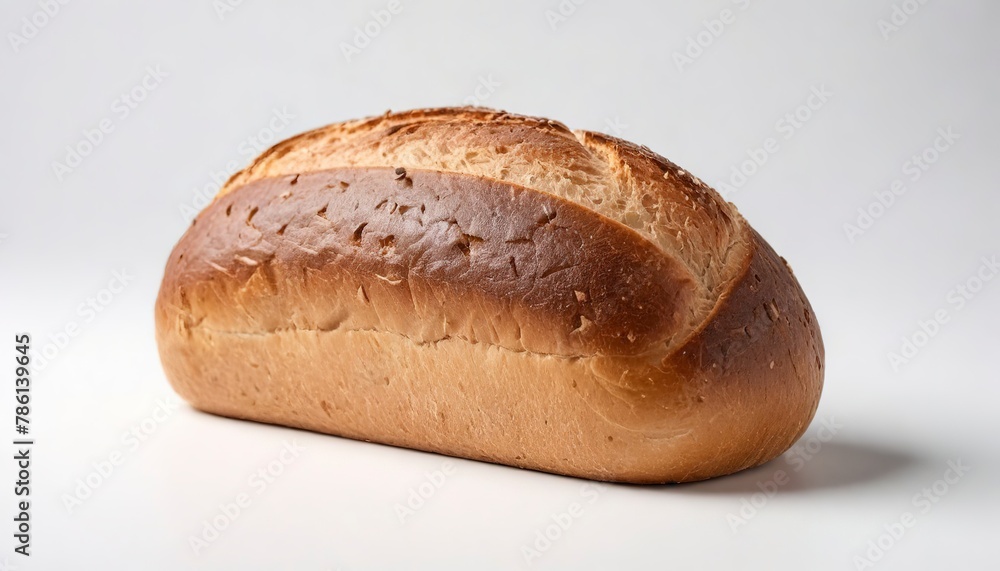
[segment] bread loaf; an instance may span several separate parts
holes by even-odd
[[[591,479],[639,483],[683,482],[726,474],[766,462],[789,448],[811,422],[821,394],[824,360],[821,337],[813,312],[786,263],[719,195],[695,177],[645,148],[595,132],[569,130],[558,122],[477,108],[447,108],[401,112],[319,128],[279,143],[234,175],[192,224],[170,255],[156,305],[156,335],[165,372],[176,391],[196,408],[221,415]]]

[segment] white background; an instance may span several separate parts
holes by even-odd
[[[12,436],[14,332],[31,332],[37,351],[52,343],[50,363],[33,375],[32,557],[12,553],[13,463],[4,452],[0,562],[17,569],[733,569],[857,569],[890,524],[911,511],[917,521],[873,563],[877,569],[997,568],[998,461],[997,368],[1000,279],[985,283],[960,310],[948,293],[977,274],[983,259],[1000,253],[996,164],[1000,96],[998,2],[928,0],[895,31],[879,27],[904,0],[635,2],[591,0],[577,7],[556,1],[401,2],[402,9],[349,60],[343,50],[388,2],[321,3],[248,1],[222,14],[212,2],[71,2],[34,32],[22,17],[45,22],[35,1],[4,2],[0,14],[2,205],[0,209],[0,354],[10,356],[0,396],[0,433]],[[462,104],[481,86],[479,103],[520,113],[548,116],[575,128],[609,131],[652,148],[716,186],[770,137],[779,147],[729,199],[794,268],[820,319],[827,348],[827,381],[816,422],[804,441],[816,454],[781,458],[750,472],[693,485],[604,487],[595,501],[584,481],[461,460],[415,514],[401,522],[395,508],[446,462],[444,457],[204,415],[181,404],[163,420],[156,403],[172,394],[160,368],[153,337],[152,306],[167,255],[188,224],[182,212],[206,186],[250,161],[254,137],[266,137],[275,109],[295,116],[276,137],[385,110]],[[226,503],[245,491],[253,501],[219,537],[196,556],[188,541]],[[293,439],[306,448],[260,495],[248,479]],[[844,231],[898,178],[907,189],[852,243]],[[528,565],[523,551],[576,501],[584,512]],[[54,166],[105,118],[114,128],[69,174]],[[906,164],[949,126],[959,136],[916,181]],[[924,511],[914,496],[935,483],[956,459],[972,468]],[[93,315],[80,308],[124,268],[133,279]],[[148,65],[166,75],[126,114],[119,98],[142,84]],[[895,371],[888,356],[915,335],[924,347]],[[64,504],[87,476],[100,485],[74,510]],[[792,478],[772,497],[754,496],[780,469]],[[143,421],[153,431],[134,451],[121,436]],[[929,341],[916,332],[941,309],[948,320]],[[833,93],[818,110],[800,109],[814,87]],[[717,39],[705,31],[725,8],[734,14]],[[778,121],[795,111],[809,118],[790,136]],[[116,451],[123,459],[106,478],[91,474]],[[676,60],[700,34],[705,47],[685,65]],[[823,420],[840,427],[828,442],[813,441]],[[55,345],[68,325],[77,333]]]

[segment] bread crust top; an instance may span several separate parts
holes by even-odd
[[[445,108],[407,111],[326,126],[277,143],[246,168],[232,176],[216,198],[222,200],[230,193],[259,180],[344,168],[402,168],[410,172],[426,171],[467,175],[466,181],[499,181],[535,192],[537,197],[555,197],[587,210],[605,220],[626,227],[648,244],[635,246],[642,250],[656,249],[675,273],[665,277],[666,282],[684,283],[679,311],[684,315],[669,316],[675,331],[661,339],[668,351],[701,326],[748,261],[750,238],[747,227],[735,209],[694,176],[646,148],[602,134],[586,131],[572,131],[559,122],[480,108]],[[640,343],[627,352],[650,350],[653,345]]]

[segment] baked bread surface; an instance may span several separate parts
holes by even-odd
[[[766,462],[790,447],[808,426],[818,404],[823,378],[823,349],[816,318],[789,268],[731,206],[698,179],[645,148],[601,134],[569,130],[558,122],[475,108],[410,111],[324,127],[280,142],[234,176],[183,236],[169,258],[156,307],[157,337],[164,369],[175,390],[195,407],[212,413],[592,479],[641,483],[691,481],[729,473]]]

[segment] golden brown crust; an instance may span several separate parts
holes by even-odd
[[[631,230],[566,200],[506,183],[466,175],[415,170],[398,174],[388,168],[344,168],[256,180],[210,205],[176,247],[164,287],[165,301],[187,315],[188,322],[220,331],[264,333],[280,330],[377,330],[398,333],[422,344],[451,337],[523,351],[568,356],[603,354],[636,354],[652,350],[663,352],[677,331],[683,331],[694,310],[695,278],[682,266]]]
[[[278,144],[232,180],[183,237],[170,258],[157,302],[157,336],[165,371],[178,392],[198,408],[220,414],[594,479],[645,483],[704,479],[760,464],[785,451],[804,430],[815,412],[822,386],[823,352],[816,319],[788,267],[731,207],[698,180],[642,147],[591,132],[572,133],[559,123],[484,110],[446,109],[409,112],[323,128]]]
[[[742,259],[745,242],[743,226],[735,210],[699,180],[652,151],[619,139],[587,131],[572,132],[559,122],[478,108],[446,108],[392,113],[363,120],[326,126],[278,143],[238,174],[234,175],[219,193],[221,197],[253,180],[342,167],[398,167],[460,173],[495,179],[563,198],[628,226],[700,275],[701,300],[699,317],[703,318],[715,302],[734,261]]]

